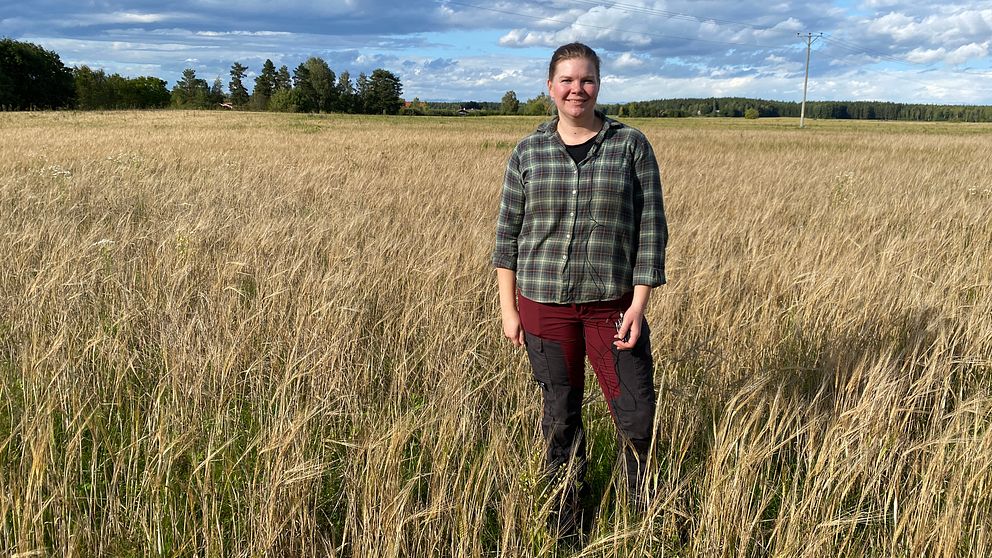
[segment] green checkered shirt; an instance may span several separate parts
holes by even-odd
[[[604,124],[586,158],[577,164],[569,156],[557,132],[557,118],[543,124],[532,134],[520,141],[509,159],[504,178],[492,263],[495,267],[514,270],[520,294],[534,301],[545,303],[582,303],[617,299],[633,290],[634,285],[658,286],[665,283],[664,258],[668,235],[659,170],[651,145],[641,132],[597,113]]]

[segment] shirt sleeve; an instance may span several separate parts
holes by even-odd
[[[647,139],[642,136],[637,143],[634,158],[634,168],[640,202],[638,244],[633,272],[633,284],[655,287],[666,283],[665,266],[665,254],[668,238],[668,231],[664,208],[663,196],[658,165],[652,148]]]
[[[505,171],[496,230],[496,242],[492,257],[493,267],[517,270],[518,248],[518,238],[523,222],[525,195],[519,169],[519,151],[515,149],[509,160]]]

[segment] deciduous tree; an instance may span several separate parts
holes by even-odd
[[[84,110],[101,109],[111,108],[115,100],[105,72],[101,69],[93,70],[86,64],[73,69],[73,75],[76,94],[77,107]]]
[[[510,90],[505,93],[501,99],[500,110],[502,114],[515,114],[519,111],[520,103],[514,91]]]
[[[541,94],[534,98],[528,100],[522,108],[520,112],[527,115],[550,115],[553,107],[553,103],[546,93],[542,92]]]
[[[323,59],[318,57],[311,57],[303,64],[309,72],[309,79],[316,97],[316,100],[319,110],[329,112],[335,110],[337,103],[337,90],[335,86],[335,81],[336,77],[334,73]]]
[[[75,103],[76,90],[72,73],[61,61],[58,54],[31,43],[15,41],[7,38],[0,40],[0,109],[24,110],[33,108],[42,109],[51,109],[69,107]]]

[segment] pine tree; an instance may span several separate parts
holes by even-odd
[[[309,70],[305,64],[301,63],[294,71],[293,81],[294,83],[294,93],[296,93],[297,109],[302,112],[314,112],[319,110],[316,93],[310,80],[310,74]]]
[[[222,82],[219,76],[215,78],[215,79],[209,91],[209,95],[208,99],[211,105],[215,106],[224,102],[224,95]]]
[[[338,97],[337,110],[349,113],[354,112],[355,100],[355,90],[350,78],[350,73],[344,70],[338,77],[337,89]]]
[[[274,91],[289,90],[292,88],[292,84],[289,71],[286,65],[282,65],[276,74],[274,85]]]
[[[196,76],[195,70],[191,68],[186,68],[183,72],[182,78],[176,84],[172,92],[172,101],[175,106],[186,108],[202,108],[208,105],[209,88],[205,80],[199,79]]]
[[[261,73],[256,77],[254,88],[252,94],[252,103],[254,109],[261,110],[266,110],[270,99],[274,91],[276,78],[276,70],[274,64],[270,59],[266,59],[263,65]]]
[[[374,114],[396,114],[403,105],[402,95],[402,85],[398,77],[390,71],[381,68],[373,71],[372,75],[369,81],[369,90],[367,95],[366,110]]]
[[[247,104],[249,100],[249,95],[247,90],[243,83],[248,68],[236,61],[232,66],[230,72],[231,79],[229,83],[229,90],[231,103],[236,106],[243,106]]]
[[[369,99],[370,91],[370,83],[368,78],[364,72],[362,72],[357,79],[355,89],[355,94],[354,111],[360,113],[367,113],[367,103]]]

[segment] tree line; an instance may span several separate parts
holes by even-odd
[[[540,116],[552,114],[554,103],[546,93],[541,93],[536,97],[521,103],[513,90],[505,92],[500,102],[481,101],[455,102],[420,102],[417,98],[404,110],[403,114],[451,115],[460,114],[466,114],[483,116],[488,115],[519,115]]]
[[[236,61],[230,68],[227,95],[218,76],[211,85],[197,77],[194,69],[187,68],[171,92],[171,105],[180,108],[213,108],[219,106],[257,110],[269,110],[287,112],[337,112],[375,114],[396,114],[403,107],[402,84],[398,76],[385,69],[375,69],[370,76],[362,72],[353,83],[349,72],[344,71],[337,75],[321,57],[311,57],[296,67],[291,74],[286,64],[277,69],[270,59],[265,60],[249,94],[246,83],[248,67]]]
[[[733,97],[718,98],[696,98],[657,100],[603,105],[599,108],[608,114],[635,117],[674,117],[707,116],[744,117],[751,111],[750,116],[765,117],[800,117],[801,104],[797,102],[779,101]],[[992,121],[992,106],[982,105],[943,105],[900,103],[877,101],[813,101],[806,103],[806,117],[817,119],[842,119],[986,122]]]
[[[69,108],[88,109],[138,109],[174,107],[191,109],[230,108],[295,112],[341,112],[375,114],[396,114],[403,107],[402,84],[398,76],[385,69],[375,69],[370,76],[362,72],[354,82],[347,71],[336,74],[322,58],[311,57],[291,71],[284,65],[277,69],[269,58],[265,61],[249,92],[246,86],[248,67],[237,61],[231,66],[227,92],[219,76],[210,84],[197,76],[194,69],[186,68],[171,92],[163,79],[150,76],[131,78],[82,65],[70,69],[62,63],[58,54],[34,44],[3,38],[0,42],[0,110],[24,110]]]
[[[598,109],[610,116],[623,117],[741,117],[748,118],[771,117],[800,117],[801,104],[797,102],[777,101],[736,97],[700,98],[667,99],[598,105]],[[942,105],[902,103],[875,101],[814,101],[806,103],[806,117],[816,119],[840,119],[973,122],[992,122],[992,105]],[[407,111],[414,114],[445,115],[458,113],[476,115],[552,115],[554,108],[554,102],[544,92],[524,102],[518,101],[515,91],[507,91],[500,102],[415,102]]]
[[[293,112],[332,112],[417,115],[498,114],[549,115],[555,106],[545,92],[521,103],[514,91],[507,91],[499,102],[403,102],[402,84],[398,76],[384,69],[375,69],[370,76],[362,73],[354,81],[347,70],[336,74],[322,58],[310,57],[291,72],[285,64],[277,69],[272,61],[267,59],[252,83],[246,84],[249,67],[237,62],[231,65],[226,92],[220,76],[210,84],[198,77],[192,68],[185,69],[180,79],[170,91],[165,80],[151,76],[131,78],[83,66],[67,68],[56,53],[34,44],[3,38],[0,42],[0,110],[23,110],[68,108],[91,109],[137,109],[173,107],[201,109],[222,107]],[[636,117],[688,117],[693,116],[754,117],[799,117],[801,108],[800,103],[733,97],[711,98],[666,99],[601,105],[600,109],[610,115]],[[992,106],[937,105],[868,101],[813,101],[806,104],[806,117],[823,119],[845,119],[992,122]]]

